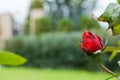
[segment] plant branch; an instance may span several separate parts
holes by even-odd
[[[118,78],[120,74],[119,72],[119,74],[113,75],[109,77],[106,79],[104,80],[108,80],[112,78],[117,76]]]
[[[113,75],[117,78],[119,76],[115,75],[117,74],[115,73],[109,69],[101,63],[100,64],[100,65],[102,68],[103,69],[109,73],[109,74]]]

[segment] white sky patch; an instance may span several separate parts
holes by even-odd
[[[7,12],[13,14],[17,22],[23,23],[22,22],[24,21],[26,14],[27,16],[28,7],[30,3],[31,0],[0,0],[0,13],[6,13]]]
[[[12,14],[14,15],[12,16],[14,16],[16,21],[21,23],[24,22],[25,18],[27,15],[28,8],[31,1],[32,0],[0,0],[0,13],[3,13],[8,12]],[[116,2],[116,0],[97,0],[96,8],[93,10],[94,15],[97,17],[101,15],[104,11],[107,5],[111,2]],[[105,25],[105,24],[106,23],[102,24]]]

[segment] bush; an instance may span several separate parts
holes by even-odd
[[[94,20],[91,18],[84,15],[83,14],[80,18],[79,25],[79,30],[84,30],[85,29],[89,30],[94,29],[100,29],[100,25]]]
[[[33,0],[31,5],[31,9],[38,8],[43,8],[43,6],[42,2],[39,1],[41,0]]]
[[[94,64],[95,65],[92,61],[90,62],[91,59],[90,59],[82,54],[79,48],[79,44],[81,40],[81,33],[77,32],[73,32],[75,33],[53,33],[43,34],[39,36],[27,36],[15,37],[13,40],[9,40],[6,44],[6,50],[12,51],[18,53],[23,56],[27,58],[30,61],[25,65],[28,66],[40,67],[57,68],[63,68],[67,67],[72,68],[82,68],[93,69]]]
[[[59,31],[67,32],[72,31],[73,31],[73,23],[71,19],[69,18],[64,18],[60,19],[57,23],[57,27],[56,30]]]
[[[82,68],[92,70],[97,70],[98,68],[97,64],[89,58],[82,54],[79,48],[79,46],[81,39],[81,35],[83,35],[79,32],[73,32],[71,33],[49,33],[43,34],[39,36],[22,36],[16,37],[12,40],[7,41],[6,46],[6,50],[12,51],[21,55],[27,58],[29,61],[26,65],[26,66],[41,67],[46,68],[44,67],[51,68]],[[110,63],[108,63],[108,61],[106,59],[108,59],[108,55],[104,54],[104,61],[107,66],[112,69],[116,69],[117,64],[117,62],[115,62],[119,60],[114,60]],[[105,34],[101,34],[101,35],[104,41],[105,40],[104,35]],[[120,54],[119,57],[114,59],[119,59]],[[116,65],[116,66],[113,66],[113,64]],[[116,42],[112,43],[115,44]],[[98,31],[100,32],[99,34],[102,32]],[[107,62],[106,64],[106,60]]]
[[[51,31],[52,30],[52,26],[51,21],[49,17],[41,17],[43,18],[38,18],[35,22],[35,33],[38,34]]]

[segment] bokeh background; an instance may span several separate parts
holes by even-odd
[[[0,0],[0,47],[2,50],[6,50],[14,52],[28,59],[27,63],[21,66],[14,67],[14,66],[1,65],[0,70],[0,80],[89,80],[103,80],[108,77],[110,76],[110,75],[101,70],[101,69],[95,62],[95,61],[90,58],[83,55],[79,47],[80,41],[81,43],[82,34],[84,30],[88,30],[100,35],[103,40],[104,43],[106,39],[106,35],[108,38],[108,44],[106,45],[110,45],[117,46],[116,42],[119,40],[119,36],[117,37],[110,37],[109,32],[106,32],[106,28],[108,27],[108,24],[106,23],[99,22],[91,18],[94,13],[95,17],[99,17],[104,11],[107,5],[111,2],[118,2],[115,0],[4,0]],[[118,72],[120,70],[118,66],[117,62],[119,59],[120,55],[116,56],[117,57],[110,62],[107,61],[110,54],[104,54],[103,57],[103,63],[110,69]]]

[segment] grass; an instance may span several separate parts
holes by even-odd
[[[80,70],[57,70],[45,69],[41,69],[25,68],[0,68],[0,80],[104,80],[111,75],[109,75],[109,74],[101,72],[91,72]],[[116,80],[114,79],[109,79],[112,80]]]

